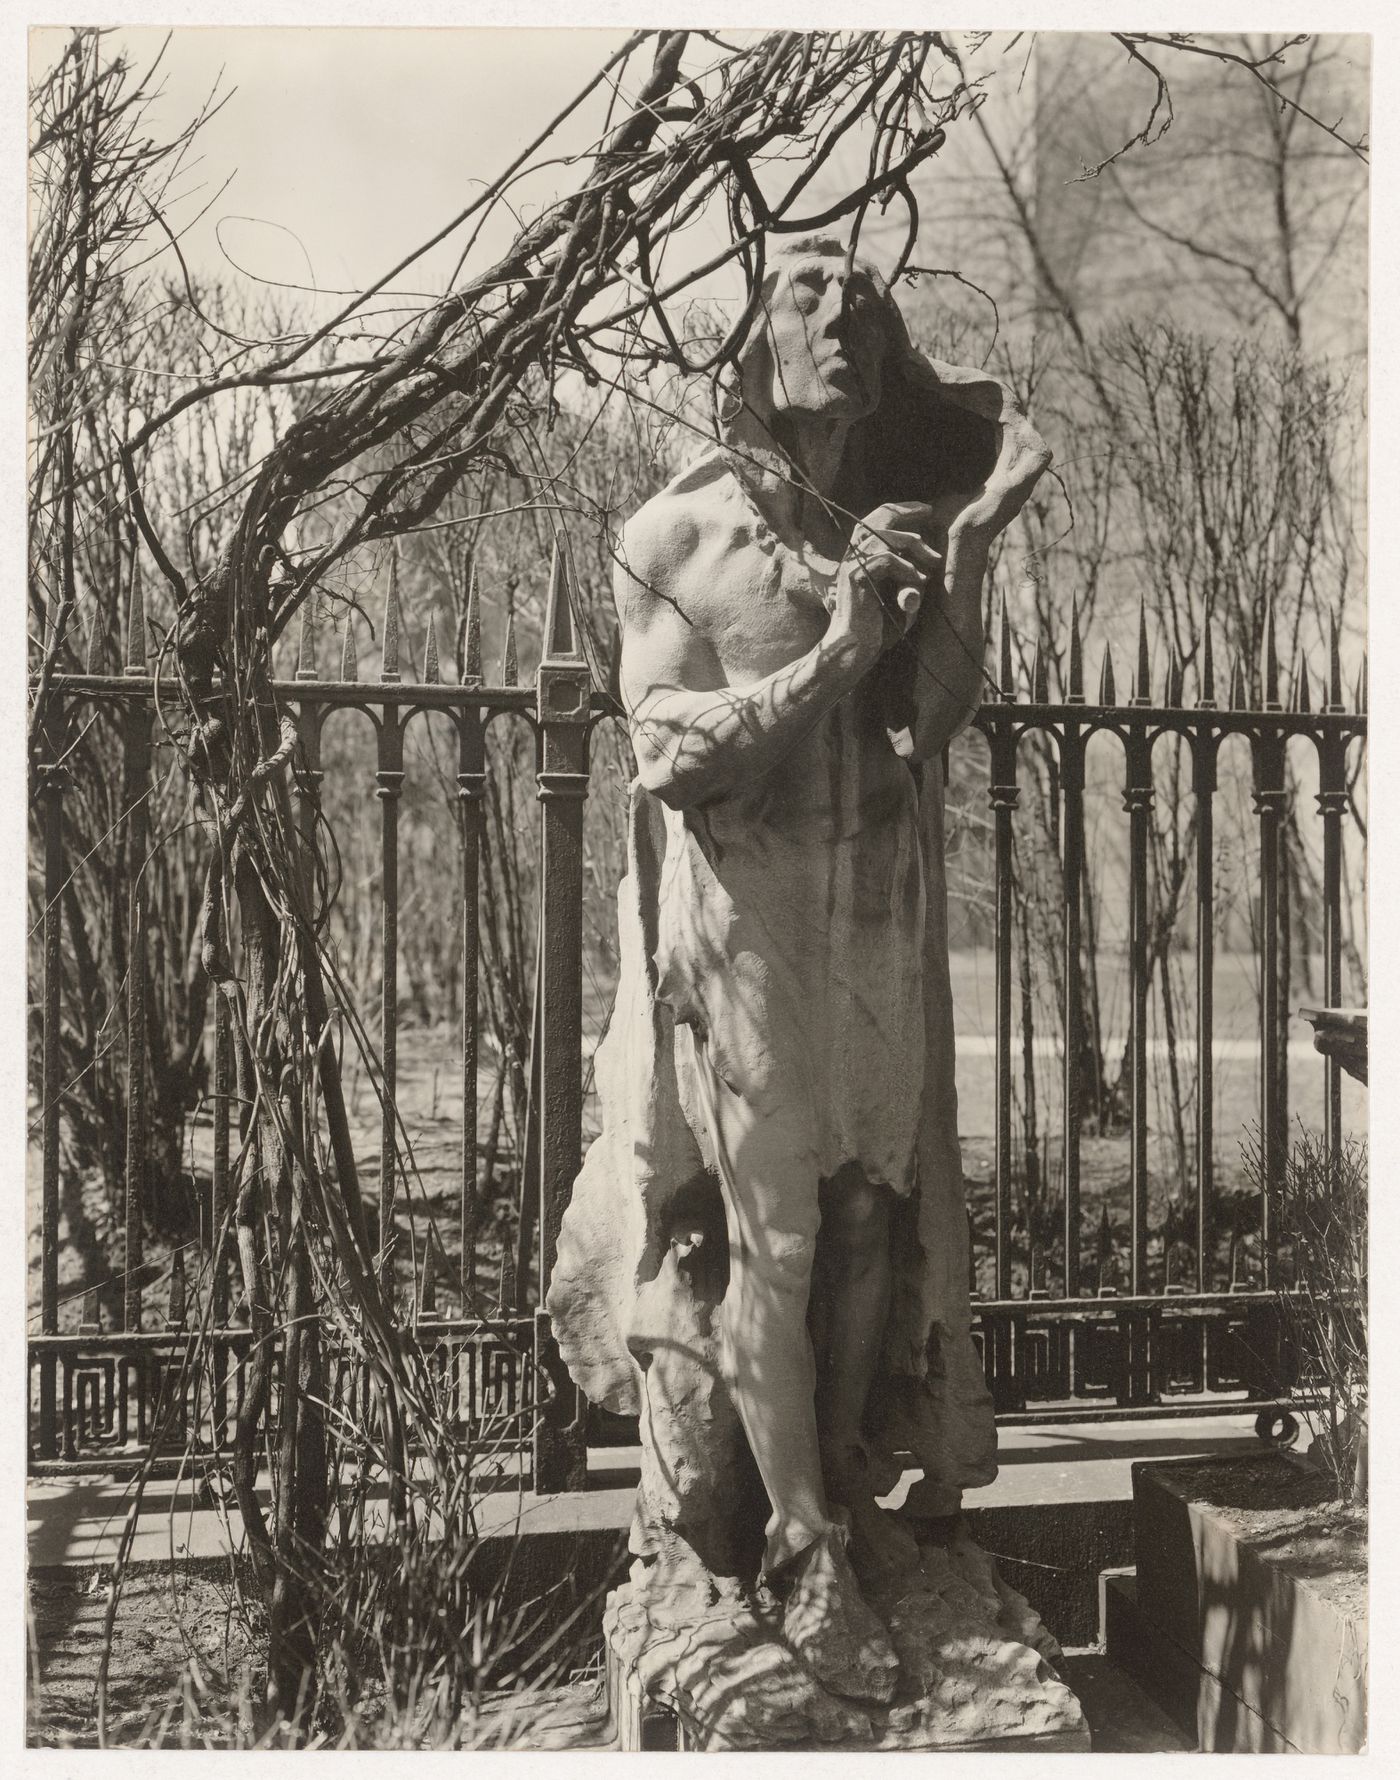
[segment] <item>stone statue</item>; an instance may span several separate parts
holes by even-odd
[[[607,1627],[616,1684],[673,1706],[702,1747],[845,1739],[929,1747],[1039,1731],[1081,1737],[1076,1704],[1041,1661],[1054,1643],[959,1526],[960,1492],[996,1475],[992,1406],[970,1334],[968,1236],[958,1143],[944,882],[942,750],[976,710],[983,676],[982,589],[990,541],[1020,509],[1051,457],[1006,388],[986,375],[923,358],[877,272],[831,240],[804,240],[771,257],[719,445],[674,480],[625,527],[615,586],[622,638],[620,679],[639,771],[631,793],[629,870],[619,892],[621,967],[617,1003],[595,1064],[604,1118],[566,1212],[547,1302],[564,1362],[589,1399],[639,1418],[644,1467],[631,1539],[633,1579],[611,1598]],[[879,1504],[900,1483],[904,1454],[921,1470],[897,1513]]]

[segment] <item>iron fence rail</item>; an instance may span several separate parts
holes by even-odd
[[[1217,765],[1222,744],[1239,735],[1250,749],[1259,852],[1260,1080],[1258,1112],[1263,1182],[1275,1179],[1287,1141],[1287,1082],[1280,1051],[1280,842],[1290,811],[1285,769],[1288,741],[1302,736],[1315,747],[1322,842],[1323,990],[1329,1006],[1343,1001],[1342,854],[1349,748],[1365,738],[1364,679],[1346,706],[1335,626],[1317,710],[1304,664],[1283,706],[1271,615],[1256,677],[1235,662],[1225,703],[1218,706],[1208,638],[1192,707],[1175,657],[1155,703],[1144,617],[1131,693],[1120,701],[1107,648],[1097,698],[1086,699],[1076,616],[1058,703],[1039,651],[1020,697],[1003,611],[998,695],[975,718],[987,748],[995,903],[995,1137],[992,1295],[976,1303],[976,1339],[1001,1418],[1131,1413],[1178,1404],[1270,1405],[1293,1376],[1275,1293],[1276,1208],[1269,1190],[1258,1195],[1258,1269],[1229,1292],[1213,1291],[1209,1260],[1215,1185],[1212,1075]],[[182,1262],[161,1330],[144,1330],[143,1208],[147,1137],[147,906],[142,886],[158,684],[148,671],[137,622],[124,673],[53,676],[35,785],[43,896],[40,1074],[42,1171],[39,1331],[29,1342],[32,1467],[41,1470],[102,1467],[156,1439],[223,1450],[252,1336],[232,1319],[227,1256],[213,1257],[209,1335],[200,1343],[187,1331]],[[402,673],[397,586],[389,585],[379,680],[361,683],[350,629],[337,679],[318,678],[313,619],[304,624],[297,674],[272,688],[297,725],[296,787],[307,831],[317,818],[326,718],[349,707],[373,723],[379,823],[382,1113],[378,1212],[386,1269],[401,1171],[396,1120],[399,817],[407,730],[428,712],[452,724],[461,830],[462,1129],[456,1202],[462,1304],[478,1303],[475,1255],[481,1220],[477,1147],[479,916],[487,725],[499,717],[526,722],[535,735],[541,883],[530,1121],[523,1141],[521,1223],[535,1223],[539,1279],[547,1281],[582,1144],[583,819],[592,728],[612,706],[592,689],[561,564],[556,560],[535,685],[518,685],[512,627],[498,685],[484,681],[475,592],[468,607],[463,680],[444,684],[431,634],[420,679]],[[122,1202],[120,1328],[105,1330],[92,1292],[78,1333],[59,1333],[61,1144],[65,740],[68,716],[102,703],[121,714],[124,843],[132,889],[125,915],[128,964],[123,1012],[128,1109]],[[1156,745],[1174,737],[1189,747],[1195,810],[1195,995],[1194,1280],[1149,1290],[1148,853]],[[1035,734],[1051,750],[1057,777],[1057,855],[1062,887],[1059,1264],[1052,1293],[1048,1259],[1015,1290],[1013,855],[1025,739]],[[1127,820],[1129,1197],[1126,1278],[1085,1293],[1082,1190],[1084,966],[1094,951],[1084,923],[1087,749],[1098,735],[1117,739]],[[537,1488],[583,1487],[587,1415],[559,1365],[542,1309],[507,1320],[438,1317],[431,1258],[404,1313],[422,1348],[459,1376],[456,1396],[481,1423],[531,1447]],[[223,1232],[231,1205],[232,1031],[221,996],[212,1023],[212,1230]],[[1323,1058],[1325,1139],[1334,1153],[1342,1142],[1340,1066]]]

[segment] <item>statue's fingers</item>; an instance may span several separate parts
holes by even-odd
[[[865,523],[878,523],[885,524],[903,519],[925,523],[934,521],[934,508],[929,503],[906,501],[891,501],[883,504],[865,517]],[[889,516],[885,520],[880,516]]]
[[[926,572],[932,573],[941,567],[943,560],[942,554],[927,543],[925,539],[917,533],[890,527],[883,531],[882,536],[894,551],[920,564]]]
[[[922,589],[926,578],[925,571],[905,556],[893,550],[888,549],[875,553],[870,553],[864,559],[864,567],[867,575],[878,583],[907,588]]]

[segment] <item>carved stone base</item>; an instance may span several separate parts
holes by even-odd
[[[675,1748],[708,1751],[830,1746],[876,1750],[910,1749],[1089,1750],[1089,1733],[1078,1701],[1053,1671],[1060,1649],[1026,1600],[1001,1581],[990,1558],[960,1529],[944,1539],[921,1540],[919,1573],[865,1594],[888,1628],[902,1667],[899,1689],[890,1705],[844,1698],[823,1688],[781,1639],[777,1618],[735,1584],[718,1583],[699,1567],[635,1565],[630,1580],[610,1594],[604,1621],[610,1710],[620,1749]]]

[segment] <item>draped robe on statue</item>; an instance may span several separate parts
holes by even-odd
[[[569,1372],[591,1400],[624,1415],[644,1412],[648,1361],[659,1339],[675,1341],[674,1305],[657,1299],[668,1251],[723,1232],[717,1159],[696,1048],[779,1142],[815,1152],[814,1177],[837,1181],[850,1164],[898,1194],[891,1239],[894,1290],[866,1431],[876,1468],[896,1477],[895,1451],[913,1453],[943,1511],[956,1510],[958,1492],[995,1476],[995,1434],[989,1395],[969,1331],[967,1220],[958,1141],[943,858],[943,786],[938,760],[915,769],[895,754],[875,712],[854,699],[838,705],[771,774],[734,796],[682,814],[633,785],[629,813],[629,870],[619,889],[620,974],[615,1008],[595,1061],[604,1127],[589,1151],[564,1220],[548,1305]],[[652,1549],[658,1505],[644,1486],[633,1549]],[[794,1230],[817,1213],[815,1194],[791,1213]],[[694,1365],[712,1366],[701,1315]]]
[[[955,1514],[961,1489],[990,1483],[996,1472],[993,1408],[970,1332],[968,1225],[958,1140],[944,861],[942,764],[936,751],[916,765],[907,759],[923,673],[939,674],[927,651],[967,643],[928,617],[769,770],[734,791],[680,811],[632,785],[628,872],[619,890],[620,977],[614,1013],[595,1060],[603,1117],[564,1218],[546,1305],[569,1373],[593,1402],[639,1418],[643,1463],[632,1549],[653,1558],[687,1545],[711,1575],[753,1573],[756,1479],[719,1371],[716,1319],[729,1271],[724,1173],[767,1160],[806,1184],[758,1236],[775,1244],[816,1238],[809,1322],[819,1334],[825,1295],[817,1184],[837,1193],[848,1170],[892,1190],[890,1308],[862,1431],[871,1477],[892,1488],[905,1453],[925,1472],[908,1501],[919,1516]],[[878,409],[850,429],[836,497],[854,515],[891,499],[932,503],[952,562],[960,524],[989,539],[1018,511],[1049,457],[1009,390],[980,372],[929,360],[913,349],[894,301],[873,272],[889,337]],[[670,486],[677,497],[727,474],[737,493],[789,472],[758,335],[747,350],[723,445]],[[761,522],[747,547],[766,548]]]

